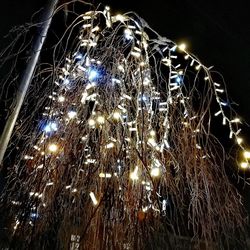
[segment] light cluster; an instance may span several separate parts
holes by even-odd
[[[10,174],[8,178],[7,199],[12,201],[13,211],[16,219],[13,228],[16,235],[21,235],[26,239],[38,239],[42,241],[44,233],[54,226],[57,230],[56,239],[63,245],[69,244],[72,235],[80,236],[77,245],[85,249],[135,249],[145,244],[142,234],[147,235],[149,242],[154,231],[158,232],[163,227],[167,235],[192,235],[198,239],[214,241],[232,234],[238,229],[243,227],[243,217],[236,190],[231,185],[224,171],[223,148],[215,146],[215,141],[210,131],[210,121],[221,116],[222,124],[227,126],[230,138],[235,140],[243,152],[242,168],[249,168],[250,153],[244,149],[238,126],[239,118],[226,116],[226,111],[228,102],[223,85],[213,81],[209,68],[205,67],[197,58],[188,52],[184,44],[178,45],[160,36],[154,31],[140,18],[132,13],[112,16],[108,7],[103,10],[90,11],[78,16],[65,34],[67,41],[65,47],[66,53],[62,57],[60,50],[56,46],[53,72],[48,78],[54,82],[43,90],[49,90],[43,102],[42,126],[30,134],[30,142],[18,155],[15,161],[16,171]],[[210,103],[217,103],[217,110],[211,115]],[[13,181],[19,182],[22,188],[13,187]],[[79,32],[77,40],[74,32],[77,26]],[[37,107],[34,112],[39,112],[41,107]]]

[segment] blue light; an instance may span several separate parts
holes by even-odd
[[[150,101],[147,99],[149,99],[147,95],[140,95],[139,98],[140,101],[145,102]]]
[[[31,213],[30,216],[32,219],[37,219],[39,217],[38,214],[39,213]]]
[[[176,83],[181,84],[182,82],[182,77],[178,76],[176,79]]]
[[[91,81],[97,80],[95,79],[98,78],[99,74],[97,70],[93,69],[90,69],[88,73],[88,79]]]
[[[124,35],[127,41],[128,40],[132,40],[133,38],[133,34],[131,30],[129,29],[125,29],[124,31]]]
[[[65,79],[64,82],[65,85],[67,85],[71,82],[70,81],[69,79]]]
[[[83,56],[81,53],[77,53],[75,57],[75,59],[80,60],[84,57]]]
[[[48,124],[44,127],[43,131],[47,133],[50,133],[58,130],[58,126],[56,122],[51,122],[47,123]]]

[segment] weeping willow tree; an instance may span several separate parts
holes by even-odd
[[[141,18],[133,12],[112,16],[108,7],[93,9],[80,13],[68,3],[69,23],[50,51],[44,50],[24,106],[22,110],[9,147],[9,160],[5,160],[6,184],[1,197],[1,213],[5,215],[9,236],[9,248],[16,249],[178,249],[192,248],[192,244],[204,244],[202,248],[213,249],[244,244],[245,230],[245,216],[240,194],[230,182],[225,170],[225,149],[211,131],[211,125],[221,120],[229,137],[235,141],[240,150],[244,150],[238,127],[239,120],[231,110],[223,81],[215,82],[212,77],[211,69],[205,66],[193,55],[187,52],[183,44],[179,46],[158,34]],[[62,6],[57,9],[55,16],[61,14]],[[11,52],[10,48],[2,54],[2,58]]]

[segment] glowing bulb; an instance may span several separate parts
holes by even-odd
[[[244,151],[244,153],[243,154],[246,159],[250,159],[250,151]]]
[[[104,124],[105,120],[106,119],[102,116],[98,116],[97,118],[97,122],[100,124]]]
[[[55,131],[57,131],[58,127],[56,122],[49,122],[44,128],[44,132],[49,133]]]
[[[133,34],[131,30],[129,29],[125,29],[124,31],[124,35],[127,40],[132,40],[133,38],[132,34]]]
[[[157,133],[153,130],[151,130],[149,134],[150,134],[150,136],[154,137],[156,134]]]
[[[91,81],[95,80],[98,76],[99,75],[97,71],[93,69],[91,70],[90,70],[88,75],[88,79]]]
[[[52,143],[53,144],[50,144],[48,148],[50,152],[54,153],[58,150],[58,146],[56,144]]]
[[[106,147],[107,149],[112,148],[115,146],[113,142],[112,142],[106,145]]]
[[[123,15],[119,14],[117,15],[116,16],[116,20],[121,21],[119,22],[124,22],[125,21],[125,17]]]
[[[240,123],[241,122],[239,118],[236,118],[230,121],[233,123]]]
[[[240,166],[241,166],[242,169],[246,169],[248,167],[248,163],[246,162],[241,162]]]
[[[243,139],[239,137],[236,139],[236,140],[238,144],[241,144],[243,141]]]
[[[91,193],[89,194],[94,205],[96,206],[98,203],[97,199],[96,198],[94,193],[93,192],[89,192]]]
[[[92,127],[95,126],[95,120],[93,119],[89,119],[88,124],[90,124],[88,125]]]
[[[72,119],[76,117],[77,113],[76,111],[69,111],[68,114],[69,119]]]
[[[58,102],[64,102],[65,101],[65,97],[63,96],[59,96],[58,98]]]
[[[81,53],[77,53],[75,57],[75,59],[81,60],[83,57],[83,55]]]
[[[100,173],[99,176],[101,178],[110,178],[113,176],[109,173]]]
[[[116,111],[113,113],[113,117],[115,120],[119,120],[120,118],[120,112]]]
[[[200,64],[196,66],[195,69],[198,70],[200,69],[201,65]]]
[[[151,169],[150,175],[153,177],[158,177],[160,174],[160,168],[156,167],[155,167]]]
[[[184,51],[186,48],[186,44],[183,43],[178,46],[180,50]]]
[[[138,174],[138,166],[136,166],[133,172],[130,173],[130,178],[134,181],[139,179]]]
[[[158,146],[157,145],[154,138],[150,138],[149,137],[148,142],[150,145],[156,147],[154,146]]]

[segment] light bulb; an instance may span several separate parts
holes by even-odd
[[[97,122],[100,124],[104,124],[105,120],[106,119],[102,116],[98,116],[97,118]]]
[[[248,167],[248,163],[246,162],[241,162],[240,166],[241,166],[242,169],[246,169]]]
[[[119,120],[120,118],[120,112],[116,111],[113,113],[113,117],[115,120]]]
[[[178,46],[180,50],[184,51],[186,49],[186,45],[187,44],[183,43]]]
[[[250,159],[250,151],[244,151],[244,153],[243,154],[246,159]]]
[[[55,144],[53,143],[48,146],[48,150],[53,153],[54,153],[58,150],[58,146]]]
[[[107,149],[112,148],[115,146],[113,142],[111,142],[107,144],[106,147]]]
[[[98,78],[99,75],[97,70],[91,69],[88,74],[88,78],[90,81],[94,81],[97,77]]]
[[[243,141],[243,139],[239,137],[236,139],[238,144],[241,144]]]
[[[58,98],[58,102],[64,102],[65,101],[65,97],[63,96],[59,96]]]
[[[157,133],[153,130],[151,130],[149,134],[150,134],[150,136],[154,137],[156,134]]]
[[[89,192],[91,193],[89,194],[94,205],[96,206],[98,203],[97,199],[96,198],[94,193],[93,192]]]
[[[72,119],[76,117],[77,113],[76,111],[69,111],[68,114],[69,119]]]
[[[151,169],[150,175],[153,177],[158,177],[160,174],[160,168],[156,167],[155,167]]]
[[[95,120],[93,119],[89,119],[88,124],[90,125],[88,126],[94,127],[95,125]]]
[[[55,131],[57,131],[58,127],[56,122],[49,122],[44,128],[44,132],[49,133]]]
[[[124,31],[124,35],[127,40],[132,40],[133,38],[132,34],[133,34],[131,30],[129,29],[125,29]]]
[[[138,166],[136,166],[133,172],[130,173],[130,178],[134,181],[139,179],[138,174]]]

